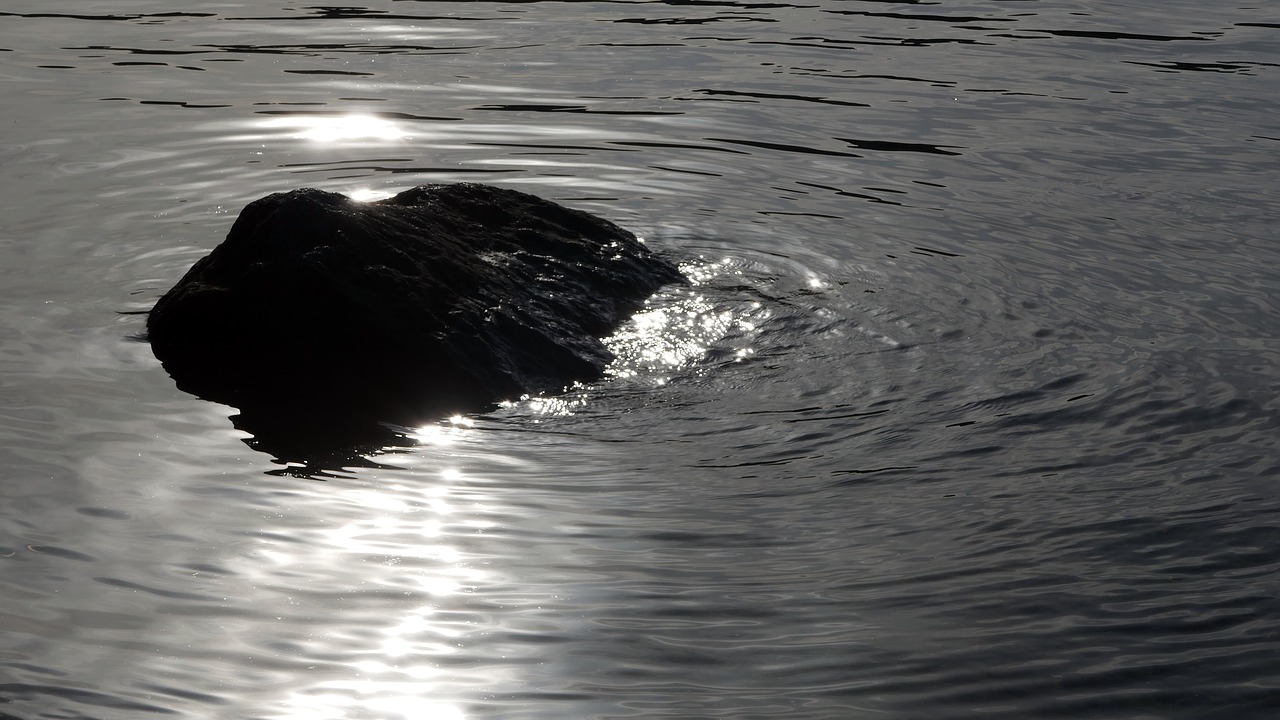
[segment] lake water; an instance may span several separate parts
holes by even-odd
[[[360,0],[356,3],[6,0],[0,10],[0,128],[0,718],[187,719],[1037,718],[1270,718],[1280,707],[1280,111],[1280,17],[1271,3],[1220,4],[1185,0],[896,2],[452,2]],[[229,419],[236,411],[180,393],[141,341],[145,309],[221,239],[247,201],[304,185],[366,197],[452,180],[523,189],[616,220],[683,264],[696,282],[664,292],[613,341],[620,359],[604,382],[415,430],[393,447],[301,459],[265,453]]]

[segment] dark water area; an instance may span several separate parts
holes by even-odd
[[[0,9],[0,555],[0,716],[6,719],[795,718],[1272,718],[1280,708],[1280,244],[1275,219],[1280,210],[1280,15],[1270,3],[1114,2],[443,2],[380,0],[336,7],[299,3],[7,0]],[[137,336],[154,301],[224,236],[241,206],[268,193],[307,186],[373,199],[427,182],[477,181],[523,190],[615,220],[682,265],[694,282],[662,292],[610,342],[619,358],[604,381],[411,430],[383,446],[302,461],[259,447],[232,423],[235,410],[181,393]]]

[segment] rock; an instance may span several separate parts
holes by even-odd
[[[366,203],[312,188],[274,194],[247,205],[222,243],[198,262],[154,306],[146,323],[152,350],[181,388],[203,398],[238,407],[246,424],[391,421],[404,424],[458,412],[472,411],[529,393],[556,392],[575,382],[599,378],[612,356],[601,341],[660,286],[683,280],[675,266],[646,249],[632,234],[603,219],[520,192],[471,183],[421,186],[384,200]]]

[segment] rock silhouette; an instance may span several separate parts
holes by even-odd
[[[146,323],[152,350],[182,390],[241,409],[241,427],[302,424],[312,427],[385,421],[407,423],[483,407],[528,393],[557,392],[573,382],[599,378],[612,356],[601,341],[660,286],[683,280],[675,265],[649,251],[632,234],[603,219],[525,193],[478,184],[423,185],[379,202],[360,202],[338,194],[307,188],[271,195],[246,205],[223,243],[199,261],[153,307]]]

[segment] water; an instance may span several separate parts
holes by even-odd
[[[0,14],[3,190],[0,244],[0,715],[9,718],[446,718],[1269,718],[1280,696],[1277,336],[1280,51],[1270,6],[1167,2],[771,3],[366,1],[356,5],[7,0]],[[228,419],[235,411],[179,393],[136,336],[153,301],[219,240],[246,201],[303,185],[373,198],[423,183],[467,180],[527,190],[617,220],[684,264],[698,282],[663,294],[614,341],[621,359],[605,382],[416,430],[398,446],[300,461],[260,452]]]

